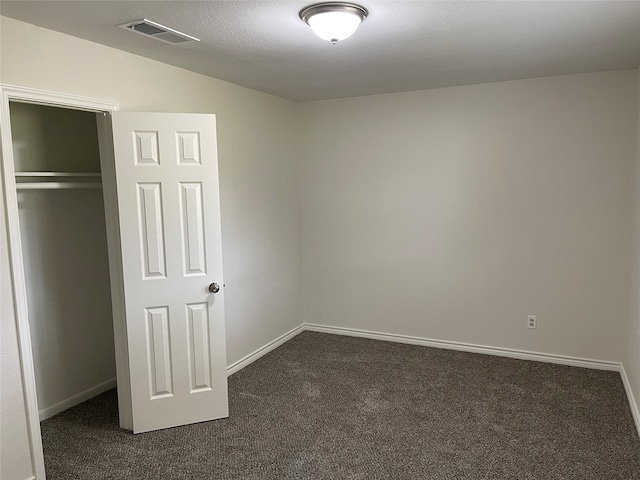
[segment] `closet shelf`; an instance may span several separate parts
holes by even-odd
[[[24,182],[22,183],[17,183],[15,187],[19,190],[48,189],[98,189],[102,188],[102,184],[99,182]]]
[[[85,177],[87,178],[92,177],[97,178],[101,176],[101,173],[85,172],[64,172],[42,171],[22,171],[18,172],[14,172],[16,177]]]
[[[101,174],[92,172],[65,172],[43,171],[20,171],[15,173],[16,181],[16,188],[20,190],[49,189],[97,189],[102,188],[101,179]],[[51,181],[55,179],[68,180],[66,181]],[[29,179],[32,181],[24,181]]]

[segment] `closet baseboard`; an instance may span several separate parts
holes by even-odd
[[[41,422],[65,410],[81,403],[116,387],[116,379],[115,377],[108,380],[86,390],[50,406],[39,410],[39,418]]]

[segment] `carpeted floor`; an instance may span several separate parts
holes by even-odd
[[[41,423],[48,480],[69,479],[194,479],[265,479],[537,479],[640,479],[640,444],[619,374],[615,373],[331,335],[305,332],[229,378],[230,418],[135,436],[117,426],[116,391],[111,391]]]

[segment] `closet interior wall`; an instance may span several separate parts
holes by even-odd
[[[26,103],[10,102],[10,115],[16,177],[22,253],[26,281],[30,331],[33,353],[38,405],[41,421],[115,385],[115,362],[112,314],[103,195],[100,186],[100,161],[95,113]]]

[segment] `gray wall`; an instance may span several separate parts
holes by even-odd
[[[636,423],[640,423],[640,70],[638,70],[638,98],[637,102],[638,114],[636,125],[636,155],[635,186],[633,226],[633,258],[630,264],[632,268],[631,295],[631,312],[629,324],[625,333],[626,347],[623,362],[635,402]]]
[[[631,223],[637,111],[636,70],[544,78],[308,103],[303,104],[302,183],[305,322],[607,361],[620,361],[623,333],[628,315]],[[537,315],[538,330],[526,329],[527,315]]]

